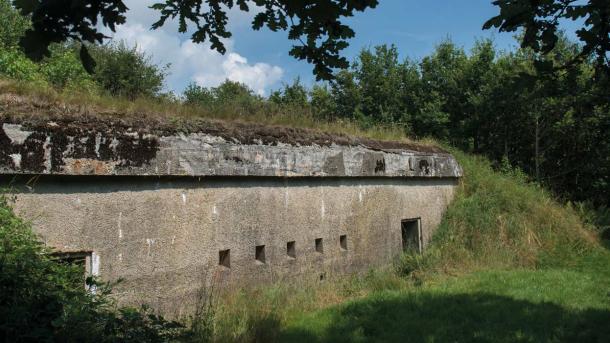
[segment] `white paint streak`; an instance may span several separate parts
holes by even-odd
[[[122,253],[119,253],[118,256],[119,261],[122,262],[123,261],[123,257]]]
[[[181,194],[183,204],[186,204],[187,199],[186,198],[186,194],[184,193]]]
[[[216,205],[213,205],[213,211],[212,211],[214,215],[217,215],[218,213]]]
[[[118,221],[118,231],[119,239],[122,239],[123,237],[123,232],[121,227],[122,221],[122,212],[119,212]]]
[[[362,191],[359,191],[358,195],[359,197],[359,201],[361,204],[363,200],[363,196]]]
[[[324,199],[322,199],[321,204],[321,217],[324,218],[325,214],[325,206]]]
[[[285,208],[288,208],[289,201],[288,198],[288,190],[289,189],[285,188],[284,193],[284,204]]]
[[[152,245],[156,242],[154,241],[156,240],[147,238],[146,240],[148,247],[147,252],[147,256],[151,256],[151,251]]]

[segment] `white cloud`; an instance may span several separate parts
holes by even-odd
[[[149,30],[151,23],[159,16],[158,12],[148,9],[146,4],[135,0],[126,2],[130,9],[127,14],[127,23],[118,27],[115,33],[111,35],[114,40],[122,40],[131,46],[136,46],[151,57],[154,62],[163,65],[170,63],[169,75],[167,79],[167,88],[179,92],[189,83],[193,82],[206,87],[216,86],[226,79],[243,83],[247,85],[257,93],[262,95],[271,87],[281,80],[283,73],[282,68],[265,63],[248,63],[247,59],[234,51],[232,39],[223,41],[227,50],[225,56],[211,49],[208,43],[196,44],[188,39],[179,39],[185,36],[178,34],[176,23],[168,22],[162,29]],[[240,16],[237,21],[246,21],[246,17]]]

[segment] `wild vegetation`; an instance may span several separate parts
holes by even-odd
[[[77,266],[59,261],[52,251],[44,246],[32,231],[28,223],[15,216],[10,207],[10,201],[4,195],[0,195],[0,336],[4,342],[141,342],[163,342],[181,337],[185,332],[181,324],[167,321],[145,307],[139,309],[118,307],[110,296],[112,285],[90,278],[85,279],[82,269]],[[86,291],[85,284],[96,291]]]

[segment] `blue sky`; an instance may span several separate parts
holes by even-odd
[[[167,88],[180,93],[188,83],[194,82],[204,86],[214,86],[226,79],[243,82],[260,94],[268,94],[270,90],[276,89],[298,77],[309,86],[314,82],[311,65],[303,61],[297,61],[287,54],[293,42],[287,40],[285,32],[253,31],[250,26],[253,14],[234,10],[230,12],[230,28],[234,35],[226,42],[228,54],[222,55],[210,50],[208,44],[194,44],[188,40],[189,35],[178,35],[176,23],[169,23],[160,30],[150,31],[150,25],[158,15],[146,7],[157,1],[126,0],[129,10],[126,24],[120,27],[114,35],[114,40],[124,40],[151,55],[154,62],[161,64],[171,63]],[[509,50],[517,46],[512,34],[500,33],[495,30],[481,30],[485,21],[498,13],[498,8],[492,5],[490,0],[380,0],[379,6],[346,20],[356,33],[356,37],[350,41],[350,47],[343,52],[351,62],[362,48],[383,44],[395,44],[402,58],[418,59],[432,52],[436,44],[447,37],[459,45],[469,50],[477,39],[491,37],[499,49]]]

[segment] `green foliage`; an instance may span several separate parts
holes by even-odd
[[[10,48],[0,47],[0,75],[13,79],[24,81],[40,81],[44,79],[44,76],[40,74],[38,66],[33,62],[27,58],[25,56],[22,52],[15,48]]]
[[[30,26],[30,21],[25,17],[19,14],[17,10],[14,9],[10,0],[0,0],[0,47],[9,48],[15,48],[19,45],[19,40]]]
[[[97,62],[94,68],[95,74],[90,75],[92,70],[87,70],[87,66],[82,63],[82,45],[72,41],[58,44],[53,44],[43,48],[47,50],[36,59],[40,63],[34,63],[26,58],[18,44],[19,40],[30,26],[30,19],[16,11],[7,0],[0,0],[0,74],[10,78],[22,81],[30,81],[47,82],[57,89],[82,93],[95,94],[106,92],[113,96],[125,97],[132,100],[139,97],[158,97],[163,87],[167,68],[161,68],[151,62],[150,58],[135,48],[129,48],[123,42],[113,43],[101,46],[89,46],[87,51],[91,51]]]
[[[69,342],[165,342],[183,335],[181,326],[153,314],[146,308],[139,310],[124,308],[117,309],[109,295],[111,290],[110,285],[87,279],[88,285],[97,287],[95,293],[88,292],[85,288],[85,279],[82,269],[53,259],[51,251],[42,245],[32,231],[29,224],[15,216],[4,196],[0,196],[0,334],[6,342],[52,342],[56,341]]]
[[[90,46],[92,56],[97,62],[95,72],[92,76],[93,80],[113,96],[119,96],[134,99],[138,97],[153,97],[158,96],[163,87],[168,65],[164,68],[160,68],[151,61],[150,57],[139,51],[137,47],[129,48],[122,42],[118,42],[100,46]]]
[[[217,87],[213,87],[209,88],[200,86],[194,83],[188,85],[183,94],[186,104],[214,110],[221,108],[229,108],[237,112],[241,115],[247,115],[252,113],[256,113],[258,108],[266,106],[266,104],[262,97],[255,95],[246,85],[228,80],[226,80]]]
[[[351,28],[343,23],[342,19],[377,6],[378,0],[321,1],[310,3],[304,3],[287,0],[257,0],[253,4],[264,9],[256,14],[251,27],[257,31],[265,26],[274,32],[279,30],[288,31],[288,39],[299,42],[290,51],[290,55],[301,60],[306,60],[314,65],[314,73],[318,79],[332,79],[332,68],[346,68],[349,62],[339,53],[348,46],[347,39],[352,38],[355,33]],[[50,56],[49,47],[53,42],[64,42],[71,39],[81,42],[102,43],[104,36],[99,30],[98,19],[101,19],[103,25],[113,31],[117,25],[125,22],[125,14],[127,8],[122,0],[86,1],[58,0],[51,3],[26,0],[16,0],[15,4],[23,15],[31,15],[34,24],[32,28],[27,30],[21,44],[27,56],[36,60]],[[211,47],[221,53],[226,51],[222,38],[230,38],[232,33],[227,30],[228,17],[226,12],[236,7],[248,13],[250,4],[245,0],[202,0],[192,1],[166,0],[152,5],[151,8],[160,12],[160,19],[152,25],[153,30],[163,26],[168,18],[178,18],[179,33],[192,32],[191,39],[197,43],[210,41]],[[82,44],[80,54],[85,69],[91,72],[95,69],[95,63],[86,46]],[[189,30],[189,25],[195,26],[194,30]]]
[[[578,54],[578,46],[561,36],[552,52],[542,56],[529,49],[521,49],[508,53],[497,52],[490,40],[478,41],[469,53],[447,40],[441,42],[430,56],[424,57],[421,61],[399,60],[395,46],[381,46],[361,51],[351,69],[339,72],[330,89],[330,95],[313,107],[314,115],[322,118],[355,120],[367,128],[378,126],[398,128],[412,137],[432,137],[467,151],[487,155],[497,166],[503,160],[521,169],[535,180],[548,186],[560,196],[577,201],[591,201],[597,206],[607,204],[610,190],[610,137],[606,133],[610,128],[610,107],[607,100],[608,79],[595,77],[594,65],[588,62],[560,71],[540,75],[535,73],[537,61],[541,59],[557,67],[568,62]],[[318,89],[319,96],[326,95]]]
[[[93,80],[83,67],[76,52],[76,47],[66,46],[61,46],[57,45],[52,47],[52,52],[50,57],[43,60],[39,65],[39,69],[45,80],[58,89],[76,89],[82,92],[86,92],[95,93],[97,85],[95,85]]]
[[[284,84],[283,89],[273,92],[269,97],[269,101],[276,104],[281,105],[285,105],[299,107],[304,108],[309,105],[308,98],[308,91],[301,83],[299,78],[296,78],[292,84]]]
[[[330,120],[334,118],[337,111],[335,102],[330,91],[326,85],[314,85],[310,93],[310,102],[313,113],[318,117],[326,120]]]
[[[505,32],[514,32],[518,30],[524,30],[521,39],[521,46],[546,54],[554,50],[561,40],[562,36],[559,29],[561,21],[566,20],[579,21],[581,26],[576,33],[582,45],[577,54],[563,65],[568,65],[593,55],[597,56],[596,66],[610,74],[610,60],[607,56],[610,52],[610,3],[604,0],[575,1],[571,0],[551,0],[534,2],[527,0],[496,0],[492,3],[500,8],[500,14],[487,21],[483,27],[487,29],[496,27]],[[547,69],[554,66],[544,61],[537,66]]]

